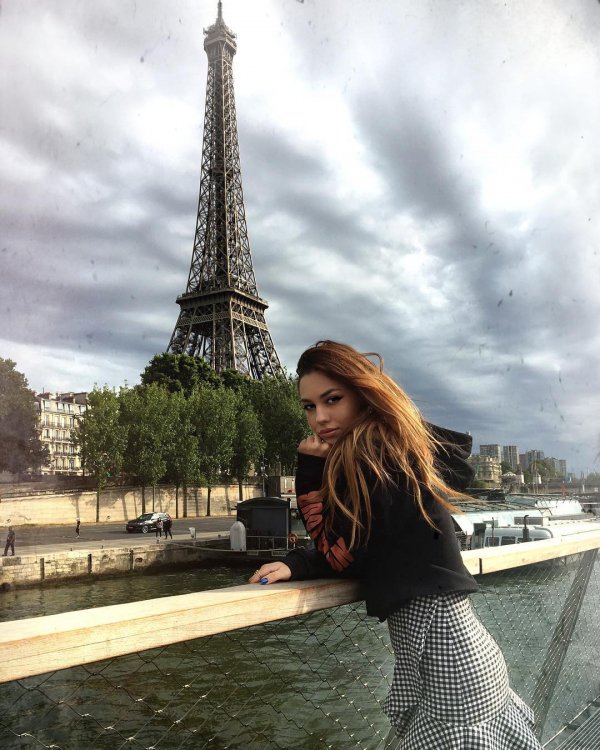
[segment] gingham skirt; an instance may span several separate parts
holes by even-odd
[[[394,726],[385,746],[391,750],[541,750],[541,745],[533,734],[533,712],[509,687],[506,664],[498,645],[474,614],[467,593],[451,594],[419,597],[387,618],[395,656],[394,678],[383,708]]]

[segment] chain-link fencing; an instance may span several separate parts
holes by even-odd
[[[0,734],[3,748],[49,748],[65,750],[170,749],[256,750],[277,749],[311,750],[352,748],[368,750],[384,749],[389,727],[381,708],[392,677],[393,659],[386,626],[366,617],[363,603],[354,603],[115,658],[12,681],[0,686]],[[562,741],[564,728],[598,707],[600,676],[596,656],[600,651],[600,635],[597,624],[600,607],[600,578],[595,550],[536,564],[518,567],[478,577],[482,589],[471,597],[475,610],[500,645],[508,662],[512,686],[537,712],[541,739],[552,749]]]

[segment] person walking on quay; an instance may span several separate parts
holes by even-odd
[[[466,461],[470,451],[471,437],[426,424],[410,398],[383,370],[383,360],[376,354],[363,355],[348,345],[323,340],[303,353],[297,366],[300,399],[313,434],[299,443],[296,482],[298,507],[315,548],[295,548],[281,561],[265,564],[249,579],[252,584],[333,576],[359,578],[365,593],[367,614],[387,623],[395,658],[394,676],[383,708],[393,726],[389,746],[399,750],[460,750],[542,750],[533,732],[533,712],[509,687],[506,663],[496,642],[474,614],[468,597],[478,586],[463,564],[454,531],[448,496],[460,496],[473,474]],[[368,359],[378,357],[378,367]]]
[[[9,526],[8,529],[7,537],[4,551],[3,556],[7,556],[9,548],[11,549],[11,556],[14,556],[15,552],[15,543],[16,535],[14,530],[12,526]]]
[[[159,542],[159,540],[162,536],[163,524],[163,520],[159,518],[157,522],[156,523],[155,532],[156,530],[156,541]]]
[[[163,524],[163,528],[165,539],[167,539],[169,535],[171,539],[173,539],[172,530],[171,532],[172,524],[172,518],[168,517],[164,520]]]
[[[80,524],[81,526],[80,518],[77,518],[76,521],[76,526],[75,531],[77,539],[78,538],[80,537]]]

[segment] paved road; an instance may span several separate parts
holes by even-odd
[[[147,534],[138,533],[128,534],[125,529],[125,522],[114,523],[82,524],[80,530],[80,537],[76,538],[74,525],[23,526],[15,526],[16,538],[16,553],[27,554],[28,550],[32,552],[42,547],[47,548],[64,546],[74,549],[96,548],[103,545],[112,544],[119,546],[144,543],[155,538],[154,531]],[[189,528],[194,527],[198,535],[206,538],[215,537],[228,532],[235,520],[235,516],[222,517],[174,519],[172,533],[177,538],[190,538]],[[3,544],[5,535],[0,538]]]

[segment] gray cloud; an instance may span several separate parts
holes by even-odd
[[[600,411],[594,375],[600,364],[597,225],[600,165],[593,145],[600,106],[591,93],[599,71],[600,10],[583,0],[558,1],[515,9],[499,3],[485,10],[385,1],[374,4],[266,2],[261,16],[251,4],[230,2],[225,6],[225,19],[238,34],[239,52],[235,62],[238,125],[249,231],[259,291],[271,303],[266,317],[280,355],[291,370],[301,349],[324,336],[383,353],[388,368],[432,420],[473,432],[476,442],[514,443],[568,459],[571,469],[591,469],[600,443],[589,416]],[[135,382],[151,356],[166,347],[177,315],[176,296],[184,290],[192,250],[202,141],[203,95],[206,67],[200,30],[214,19],[215,3],[104,1],[91,4],[50,0],[35,12],[26,5],[5,6],[0,24],[0,65],[9,72],[0,83],[5,108],[0,129],[0,184],[5,198],[0,209],[1,355],[15,358],[35,388],[89,388],[93,382]]]

